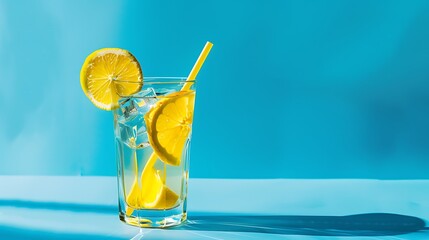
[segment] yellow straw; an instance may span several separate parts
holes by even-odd
[[[207,42],[204,47],[197,60],[188,76],[187,81],[190,81],[195,80],[198,73],[201,68],[211,49],[213,45],[211,42]],[[185,90],[189,90],[193,83],[194,82],[186,82],[182,88],[181,90],[183,91]]]

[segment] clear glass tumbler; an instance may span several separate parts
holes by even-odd
[[[119,218],[124,222],[134,226],[159,228],[179,225],[187,219],[187,196],[190,149],[195,96],[195,81],[188,81],[184,78],[174,77],[155,77],[153,78],[144,78],[143,88],[137,93],[131,96],[124,96],[119,99],[119,108],[114,111],[114,124],[116,155],[118,170],[117,174],[119,199]]]

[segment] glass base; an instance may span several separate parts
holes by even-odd
[[[176,226],[181,224],[185,222],[187,218],[187,214],[183,203],[178,206],[174,208],[170,209],[162,210],[134,210],[131,215],[126,215],[124,209],[120,209],[119,215],[119,219],[125,223],[130,225],[139,227],[144,228],[166,228]]]

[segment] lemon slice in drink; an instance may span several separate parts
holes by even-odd
[[[118,108],[118,99],[122,96],[132,95],[140,90],[143,84],[143,75],[139,64],[136,58],[129,52],[125,50],[117,48],[104,48],[95,51],[86,58],[81,70],[80,77],[81,87],[86,95],[96,107],[105,110],[113,110]]]
[[[140,179],[141,183],[140,187],[137,181],[137,176],[129,193],[126,198],[127,205],[133,208],[126,208],[126,214],[130,216],[134,209],[139,209],[143,208],[148,209],[169,209],[174,207],[179,197],[176,193],[166,186],[159,173],[154,167],[157,157],[155,154],[152,154],[146,164],[144,168]]]
[[[142,182],[142,207],[149,209],[168,209],[174,206],[178,199],[178,195],[165,185],[161,178],[159,173],[153,168],[148,171],[144,172],[141,180]]]
[[[191,132],[191,127],[194,109],[195,93],[194,91],[181,91],[166,96],[155,104],[151,110],[145,115],[145,120],[147,127],[149,141],[153,149],[158,156],[164,163],[176,166],[180,165],[181,161],[181,157],[186,143]]]
[[[137,181],[134,182],[130,192],[127,196],[126,199],[127,204],[133,208],[127,208],[127,215],[130,215],[134,209],[169,209],[174,207],[179,197],[176,193],[166,186],[162,181],[159,175],[155,170],[151,169],[144,174],[145,176],[142,180],[142,188],[138,185]]]

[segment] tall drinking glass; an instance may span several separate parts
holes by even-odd
[[[131,225],[142,227],[166,227],[178,225],[186,220],[187,216],[186,206],[187,202],[188,175],[190,156],[190,147],[195,96],[195,82],[178,77],[169,78],[163,77],[149,78],[145,77],[142,90],[131,96],[124,96],[119,99],[119,108],[114,111],[114,126],[116,153],[118,171],[117,175],[119,199],[119,219]],[[186,84],[192,84],[190,89],[182,87]]]

